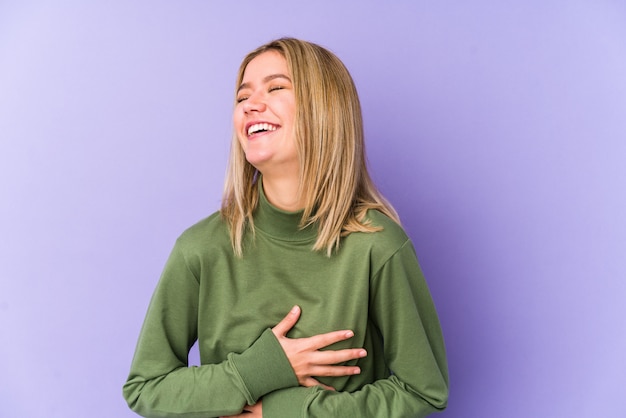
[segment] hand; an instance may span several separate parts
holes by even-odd
[[[224,417],[219,418],[262,418],[262,401],[263,400],[259,399],[256,404],[252,405],[253,406],[245,405],[241,414]]]
[[[272,330],[288,358],[301,386],[322,386],[333,391],[333,388],[322,384],[311,376],[346,376],[360,373],[360,368],[356,366],[338,366],[337,364],[343,362],[364,357],[368,354],[363,348],[353,349],[318,351],[321,349],[337,342],[351,338],[355,334],[349,330],[335,331],[306,338],[294,339],[285,336],[298,320],[302,311],[298,306],[294,306],[284,319],[275,326]]]

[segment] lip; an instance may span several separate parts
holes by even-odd
[[[266,134],[268,134],[276,131],[268,131],[257,133],[251,134],[253,135],[248,135],[247,133],[249,129],[252,125],[264,123],[275,126],[277,130],[281,128],[281,125],[272,122],[260,120],[255,120],[257,121],[252,121],[247,123],[244,128],[244,136],[249,139]]]

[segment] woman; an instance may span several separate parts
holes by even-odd
[[[214,417],[218,416],[273,417],[421,417],[446,407],[448,379],[443,339],[433,303],[417,262],[412,244],[398,223],[397,214],[375,188],[366,170],[361,113],[357,93],[348,71],[334,54],[316,45],[287,37],[267,44],[250,53],[241,64],[237,80],[233,144],[221,210],[185,231],[178,239],[153,296],[138,343],[124,395],[133,411],[148,417]],[[188,351],[198,339],[202,366],[188,367]]]

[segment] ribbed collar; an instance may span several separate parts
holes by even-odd
[[[316,238],[317,233],[317,229],[315,225],[310,225],[303,229],[300,229],[299,225],[302,218],[303,210],[293,212],[285,211],[275,207],[267,200],[262,187],[261,179],[259,179],[259,204],[253,215],[255,228],[275,238],[286,241],[310,241]]]

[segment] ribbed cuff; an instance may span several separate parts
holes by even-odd
[[[250,347],[240,354],[232,354],[228,356],[242,380],[244,386],[247,391],[245,394],[248,404],[254,404],[260,398],[270,392],[280,389],[298,386],[298,380],[280,344],[270,329],[267,329]]]

